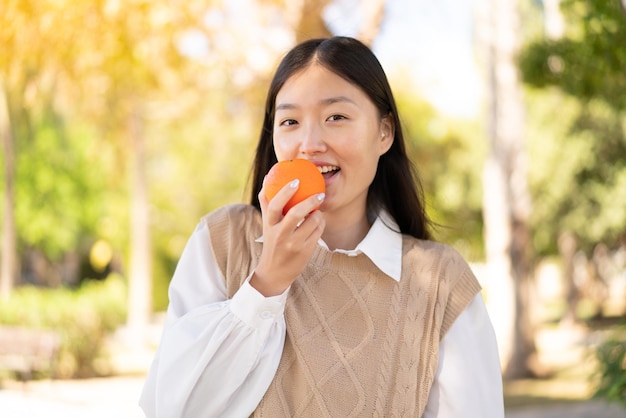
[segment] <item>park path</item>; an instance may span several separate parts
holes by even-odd
[[[21,383],[12,382],[6,387],[0,389],[0,417],[5,418],[87,418],[145,418],[137,404],[144,378],[140,377],[113,377],[100,379],[40,381]]]
[[[569,403],[560,405],[530,406],[527,408],[511,410],[507,411],[506,418],[626,418],[626,409],[616,404],[609,404],[603,401],[594,400],[592,401]]]
[[[0,390],[0,409],[2,418],[86,418],[145,418],[137,403],[144,379],[144,376],[132,376],[77,380],[37,381],[23,384],[19,383],[12,383]],[[587,401],[560,405],[530,406],[507,411],[506,418],[626,418],[626,409],[614,404],[610,404],[600,401]]]
[[[146,418],[137,404],[147,371],[155,351],[149,348],[137,349],[138,346],[130,333],[119,332],[110,348],[114,355],[114,369],[120,371],[120,375],[114,377],[86,379],[32,381],[24,383],[10,381],[0,382],[0,418]],[[541,406],[517,404],[506,411],[506,418],[626,418],[626,408],[613,404],[594,400],[576,402],[552,403]],[[554,343],[565,341],[563,335],[559,334],[544,344],[558,350],[563,358],[564,348]],[[150,347],[156,347],[160,333],[160,325],[153,330]],[[561,391],[582,392],[574,387],[561,384]],[[577,339],[569,343],[580,343]],[[535,397],[541,394],[532,393]],[[575,360],[581,360],[576,355]],[[542,393],[548,390],[544,387]]]

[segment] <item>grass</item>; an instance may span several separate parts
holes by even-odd
[[[589,389],[589,383],[581,378],[577,380],[558,378],[544,380],[532,379],[528,379],[506,382],[504,387],[505,395],[505,407],[507,410],[516,409],[532,406],[561,405],[578,403],[588,401],[591,397],[592,393]]]
[[[598,367],[595,351],[598,344],[606,339],[609,334],[623,319],[591,321],[575,326],[560,326],[554,323],[545,325],[537,334],[536,342],[539,358],[543,366],[550,370],[549,377],[541,379],[523,379],[504,382],[505,402],[505,408],[509,411],[538,406],[559,406],[579,404],[591,401],[595,392],[597,381],[594,375]]]

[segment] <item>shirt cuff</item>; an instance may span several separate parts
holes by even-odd
[[[269,297],[264,296],[248,283],[252,275],[250,275],[235,294],[230,302],[230,308],[234,315],[251,327],[258,328],[270,325],[283,316],[287,297],[288,289],[280,295]]]

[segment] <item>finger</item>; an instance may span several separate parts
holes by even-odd
[[[283,209],[287,203],[296,192],[299,186],[299,180],[295,179],[283,187],[271,200],[267,202],[264,213],[270,225],[276,224],[283,219]],[[267,201],[263,187],[260,193],[262,193],[266,201]]]
[[[261,210],[263,212],[265,211],[268,203],[268,200],[265,193],[265,179],[268,176],[264,177],[262,187],[257,196],[260,204]]]
[[[307,234],[314,228],[318,221],[312,221],[306,222],[311,218],[316,219],[320,218],[323,219],[323,216],[316,209],[322,204],[324,197],[324,193],[315,195],[308,198],[291,208],[288,213],[287,213],[283,222],[286,226],[292,222],[296,222],[295,229],[301,228],[307,222],[308,227],[306,228]]]
[[[289,217],[294,220],[296,224],[300,223],[303,219],[316,210],[323,202],[325,198],[325,194],[323,193],[310,196],[292,207],[287,214],[286,217]]]
[[[297,231],[297,234],[301,234],[305,241],[313,240],[315,243],[320,238],[322,234],[325,227],[325,219],[322,212],[316,211],[306,217],[302,222],[300,226]]]

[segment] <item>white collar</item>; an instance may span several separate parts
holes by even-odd
[[[333,252],[341,253],[351,256],[355,256],[361,253],[365,254],[380,270],[391,278],[398,282],[400,282],[402,262],[402,235],[398,232],[399,228],[388,212],[382,210],[377,217],[364,239],[352,250],[337,249]],[[318,245],[328,250],[327,244],[320,238]],[[262,236],[256,240],[262,243]]]

